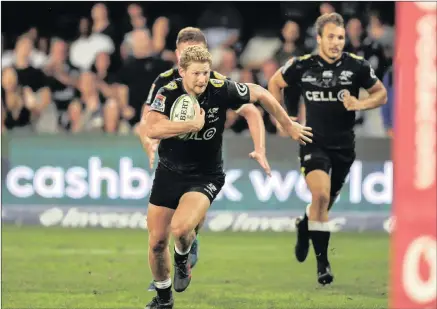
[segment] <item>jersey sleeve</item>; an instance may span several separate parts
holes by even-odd
[[[169,83],[172,79],[167,78],[160,75],[154,80],[154,81],[149,91],[145,104],[147,105],[151,105],[152,103],[152,101],[155,97],[159,89]]]
[[[233,81],[227,80],[224,81],[226,87],[227,93],[227,97],[228,107],[234,110],[238,110],[241,106],[250,102],[250,93],[249,88],[246,84],[242,83],[238,83]]]
[[[163,87],[161,87],[157,92],[151,104],[150,105],[150,111],[155,111],[162,114],[168,116],[166,117],[170,117],[170,114],[171,108],[175,100],[174,99],[174,95]]]
[[[210,77],[215,79],[224,80],[229,80],[229,78],[215,71],[211,71]]]
[[[289,86],[293,85],[299,82],[299,74],[300,72],[298,62],[299,60],[295,57],[294,57],[289,60],[286,63],[281,69],[281,73],[284,80]]]
[[[360,68],[358,78],[359,82],[359,86],[365,88],[363,89],[368,89],[374,86],[378,80],[378,79],[373,68],[372,68],[370,64],[367,60],[363,60],[361,65]]]

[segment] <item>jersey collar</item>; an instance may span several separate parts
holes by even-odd
[[[320,66],[326,68],[334,68],[340,66],[343,62],[346,56],[346,54],[344,51],[341,56],[338,60],[333,63],[329,63],[324,60],[320,55],[316,55],[315,59]]]

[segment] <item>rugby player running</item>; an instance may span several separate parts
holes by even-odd
[[[355,122],[355,111],[373,109],[385,104],[387,99],[386,89],[378,79],[368,61],[353,54],[342,52],[345,45],[345,31],[343,17],[336,13],[320,15],[315,24],[317,32],[318,55],[307,55],[291,59],[275,73],[269,82],[268,89],[279,102],[282,88],[298,84],[305,101],[306,111],[306,124],[313,129],[313,143],[300,146],[299,157],[302,171],[312,196],[311,204],[307,208],[304,218],[296,221],[297,233],[297,242],[295,248],[295,256],[299,262],[304,262],[307,256],[311,239],[316,257],[318,282],[323,285],[331,283],[334,278],[328,258],[328,249],[330,234],[328,219],[328,212],[338,196],[355,158],[355,135],[353,130]],[[360,87],[367,90],[369,97],[361,100],[357,99]]]
[[[179,65],[179,72],[182,78],[171,82],[159,89],[151,105],[147,117],[145,133],[150,138],[160,140],[159,149],[159,161],[152,188],[148,207],[147,222],[149,234],[149,265],[155,281],[157,296],[147,305],[145,309],[171,309],[174,305],[172,293],[172,281],[170,277],[170,252],[168,247],[170,234],[174,237],[174,288],[176,292],[183,292],[191,283],[191,269],[188,260],[190,250],[196,236],[195,230],[225,183],[225,175],[223,170],[222,153],[223,134],[227,108],[238,110],[243,104],[258,102],[279,122],[289,136],[303,144],[311,142],[311,129],[292,121],[276,99],[265,89],[259,85],[238,83],[227,80],[210,79],[211,56],[206,48],[199,46],[189,46],[182,52]],[[174,104],[183,95],[196,96],[198,103],[194,103],[195,115],[192,120],[181,122],[169,121],[170,113]],[[204,117],[211,112],[215,117]],[[187,134],[185,138],[179,138],[183,134]]]
[[[266,156],[265,147],[265,128],[261,113],[253,104],[244,104],[236,112],[245,118],[248,123],[249,130],[254,144],[254,150],[248,156],[257,161],[270,177],[271,170]],[[159,140],[148,138],[144,132],[146,121],[146,116],[150,109],[150,105],[158,90],[165,85],[174,80],[181,77],[177,67],[160,74],[155,80],[151,88],[143,110],[142,119],[139,128],[140,133],[139,135],[144,149],[148,155],[150,168],[153,169]],[[182,52],[186,47],[195,45],[207,47],[207,42],[204,34],[199,28],[187,27],[179,31],[176,42],[176,55],[179,63],[180,56]],[[197,236],[205,219],[204,217],[196,228],[196,238],[191,248],[190,255],[191,268],[195,266],[198,260],[199,254],[199,240]],[[217,79],[226,79],[226,77],[216,71],[211,71],[210,78]],[[153,278],[148,289],[150,292],[155,290]]]

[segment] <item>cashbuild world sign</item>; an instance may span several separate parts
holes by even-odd
[[[97,206],[123,206],[144,208],[147,204],[155,172],[149,170],[146,156],[135,137],[79,136],[68,137],[40,136],[29,137],[19,136],[10,136],[3,140],[2,167],[2,191],[3,205],[47,205],[70,206],[90,205]],[[255,162],[247,157],[253,146],[250,139],[245,137],[225,138],[224,156],[227,175],[226,183],[213,206],[214,210],[232,210],[236,211],[255,210],[301,210],[310,201],[311,195],[299,170],[297,144],[282,138],[268,136],[268,155],[273,170],[271,178],[267,177]],[[341,195],[335,207],[340,211],[389,212],[392,201],[393,166],[390,159],[389,140],[359,140],[357,147],[357,157]]]

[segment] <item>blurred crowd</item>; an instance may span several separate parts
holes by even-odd
[[[109,19],[108,7],[101,2],[92,7],[90,18],[82,18],[76,22],[78,34],[75,40],[67,41],[58,37],[45,38],[40,36],[37,28],[33,27],[14,39],[14,48],[2,50],[2,133],[10,131],[32,131],[46,133],[71,132],[103,132],[113,134],[130,134],[136,132],[142,108],[154,79],[161,73],[175,66],[177,61],[174,51],[174,44],[168,44],[169,33],[181,30],[171,28],[170,20],[162,15],[151,23],[140,4],[128,4],[124,19],[115,23]],[[243,43],[240,32],[244,22],[238,10],[230,3],[212,3],[191,26],[197,26],[205,33],[213,59],[213,69],[235,81],[256,83],[266,87],[269,79],[289,58],[316,51],[315,31],[312,23],[306,24],[291,14],[280,29],[274,33],[259,31]],[[385,84],[389,93],[389,102],[381,109],[358,113],[356,129],[358,136],[384,137],[392,134],[393,85],[392,64],[394,28],[382,20],[378,12],[373,11],[365,16],[354,14],[354,9],[344,5],[339,12],[346,17],[347,42],[345,50],[364,57],[369,60],[378,76]],[[301,117],[301,100],[298,89],[289,89],[284,94],[290,115]],[[227,132],[239,134],[248,132],[246,122],[236,114],[230,113],[226,122]],[[270,134],[278,134],[269,115],[264,114],[266,129]],[[337,10],[331,3],[321,3],[319,9],[320,15]]]

